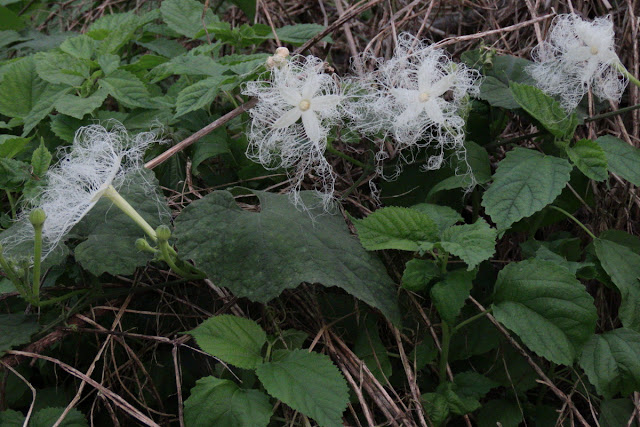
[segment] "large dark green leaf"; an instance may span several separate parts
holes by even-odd
[[[296,287],[303,282],[320,283],[326,286],[337,286],[378,309],[395,322],[399,321],[399,314],[395,299],[395,288],[384,267],[374,254],[367,253],[350,233],[342,218],[313,211],[316,216],[312,218],[309,213],[296,210],[291,204],[287,196],[261,192],[255,192],[261,203],[259,213],[240,210],[231,193],[224,191],[216,191],[188,206],[176,220],[175,235],[180,256],[186,259],[192,259],[216,284],[227,287],[238,296],[247,297],[256,301],[265,302],[279,295],[284,289]],[[314,194],[302,193],[305,199]]]
[[[596,309],[593,303],[593,299],[586,291],[583,286],[567,269],[552,262],[533,259],[507,265],[499,274],[495,287],[493,310],[495,317],[508,328],[515,332],[529,348],[541,356],[556,363],[571,365],[585,343],[593,334],[597,317]]]
[[[584,348],[580,360],[580,364],[585,371],[591,383],[593,383],[599,393],[607,398],[611,398],[617,394],[627,395],[640,389],[640,341],[640,333],[629,329],[621,328],[598,335],[594,335]]]
[[[31,336],[39,330],[39,326],[35,318],[35,317],[19,313],[13,314],[0,314],[0,355],[13,347],[28,343],[30,340]]]
[[[619,139],[609,135],[600,137],[595,141],[601,146],[605,153],[610,171],[629,181],[636,186],[640,186],[640,167],[637,166],[640,164],[640,149],[634,147]]]

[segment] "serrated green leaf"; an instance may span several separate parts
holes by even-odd
[[[602,239],[596,239],[593,243],[598,258],[602,266],[618,289],[621,295],[621,299],[620,306],[618,310],[618,316],[625,327],[640,332],[640,255],[627,247],[611,241]]]
[[[602,181],[608,178],[607,163],[607,159],[604,151],[599,144],[586,138],[575,143],[574,147],[567,147],[566,152],[571,160],[586,177],[597,181]]]
[[[12,348],[29,342],[32,335],[37,332],[40,328],[35,317],[19,313],[13,314],[0,314],[0,355],[4,354],[4,353]]]
[[[266,341],[266,333],[255,321],[231,315],[219,315],[208,319],[193,330],[189,332],[196,340],[201,349],[227,363],[246,369],[254,369],[263,362],[261,351]]]
[[[474,371],[468,371],[454,375],[454,383],[456,387],[456,392],[460,395],[479,399],[483,397],[492,389],[499,386],[498,383]]]
[[[50,165],[52,158],[51,154],[46,147],[42,140],[39,146],[33,153],[31,160],[31,164],[33,171],[33,175],[38,177],[42,177],[47,171]]]
[[[491,227],[484,219],[480,218],[473,224],[455,225],[448,228],[442,233],[440,244],[445,251],[462,259],[468,266],[468,270],[474,269],[477,265],[491,257],[495,252],[495,246],[497,234],[497,230]]]
[[[472,281],[475,276],[475,271],[466,271],[461,269],[448,272],[443,279],[432,287],[430,293],[432,300],[441,318],[446,322],[450,324],[454,322],[463,306],[465,301],[469,296],[472,285]]]
[[[199,31],[210,24],[218,21],[218,19],[208,7],[203,18],[204,5],[194,0],[164,0],[161,5],[160,10],[164,21],[173,31],[193,39]]]
[[[97,61],[104,75],[108,76],[112,73],[117,70],[120,65],[120,56],[113,54],[102,54],[98,56]]]
[[[499,274],[495,287],[493,313],[497,320],[516,333],[527,346],[538,355],[559,364],[571,365],[585,343],[594,332],[597,315],[593,299],[586,291],[581,283],[566,269],[551,262],[533,259],[507,265]]]
[[[303,350],[293,350],[278,361],[273,361],[259,365],[256,372],[262,384],[270,395],[280,400],[292,408],[314,419],[320,426],[339,426],[343,425],[341,418],[349,400],[348,393],[348,387],[338,368],[333,364],[328,356]]]
[[[0,84],[0,113],[7,116],[22,118],[26,117],[32,109],[47,85],[37,74],[34,61],[32,57],[27,57],[11,64],[6,67],[6,71]]]
[[[635,410],[635,406],[631,400],[627,398],[622,399],[611,399],[602,401],[600,407],[600,412],[598,420],[600,427],[613,427],[626,426],[628,422],[634,414]],[[638,423],[635,419],[629,427],[638,427]]]
[[[410,291],[417,292],[426,290],[431,282],[440,275],[440,268],[431,260],[413,259],[407,262],[402,278],[402,287]]]
[[[323,31],[327,27],[317,24],[308,23],[304,24],[289,25],[276,29],[276,33],[281,42],[296,45],[301,45]]]
[[[308,212],[301,212],[292,207],[287,196],[255,191],[261,203],[260,213],[244,211],[239,208],[232,195],[225,191],[216,191],[189,205],[176,220],[174,235],[177,239],[178,251],[183,259],[192,259],[217,285],[228,287],[234,294],[257,301],[265,302],[277,296],[285,289],[295,287],[304,282],[340,287],[350,294],[379,309],[394,322],[398,322],[399,314],[395,299],[395,288],[384,267],[374,254],[367,253],[352,236],[341,218],[330,215],[318,215],[320,211],[312,210],[313,220]],[[304,191],[301,196],[311,205],[313,193]]]
[[[19,188],[24,181],[28,180],[31,176],[29,172],[30,166],[28,163],[6,158],[0,158],[0,189],[7,190],[14,190]]]
[[[77,262],[84,268],[96,276],[106,273],[114,275],[119,274],[126,275],[133,274],[136,268],[144,265],[153,258],[150,254],[136,250],[134,241],[145,236],[144,231],[110,201],[103,197],[80,222],[72,229],[71,234],[86,239],[76,246],[74,255]],[[119,189],[120,194],[154,229],[161,224],[168,224],[170,216],[167,205],[162,202],[163,195],[149,192],[149,182],[157,189],[157,181],[152,171],[142,170],[138,172],[133,172],[126,185]]]
[[[520,104],[515,99],[509,88],[509,86],[502,81],[492,76],[487,76],[482,81],[478,98],[488,102],[491,106],[499,107],[512,110],[520,108]]]
[[[640,186],[640,169],[638,166],[640,163],[640,149],[634,147],[619,139],[612,136],[607,135],[598,138],[595,142],[599,144],[605,152],[608,164],[609,170],[630,182],[636,186]]]
[[[198,173],[197,168],[203,161],[221,154],[229,153],[229,148],[227,140],[226,128],[219,128],[197,141],[194,145],[191,157],[192,163],[192,171],[196,176]]]
[[[66,40],[60,45],[60,49],[64,52],[76,58],[91,60],[99,44],[96,40],[86,35],[80,35],[76,37],[71,37]]]
[[[598,335],[594,335],[584,347],[580,361],[580,365],[585,371],[591,383],[595,386],[597,391],[606,398],[611,398],[620,392],[624,397],[640,389],[640,349],[640,333],[629,329],[620,328]]]
[[[64,85],[57,85],[47,84],[36,100],[34,101],[32,110],[23,118],[24,123],[23,132],[23,136],[27,135],[32,129],[52,111],[57,100],[62,96],[70,92],[74,88]]]
[[[462,216],[452,208],[435,204],[425,203],[414,205],[410,209],[414,209],[427,215],[437,224],[438,232],[441,233],[446,229],[455,224],[463,220]]]
[[[31,138],[24,138],[12,135],[8,135],[0,135],[0,157],[5,158],[12,158],[16,155],[23,151],[24,147],[31,141]]]
[[[147,89],[141,80],[133,74],[123,70],[116,70],[109,75],[99,80],[100,87],[103,88],[117,100],[127,107],[139,107],[148,108],[152,107],[149,101],[150,95]]]
[[[536,87],[528,85],[511,82],[510,87],[511,92],[516,102],[528,113],[545,127],[550,133],[559,138],[568,139],[572,136],[578,123],[577,117],[575,113],[568,114],[562,108],[559,103]]]
[[[483,197],[482,204],[500,231],[506,229],[514,223],[539,211],[555,200],[569,181],[572,167],[567,160],[551,156],[547,156],[539,152],[518,147],[508,153],[500,163],[496,172],[493,177],[494,181]]]
[[[184,403],[184,421],[187,426],[245,427],[266,427],[269,423],[273,409],[268,396],[257,390],[239,388],[235,383],[210,376],[198,380],[189,397]]]
[[[41,79],[50,83],[67,85],[77,87],[81,85],[89,77],[90,69],[86,62],[65,53],[46,52],[44,53],[39,53],[34,56],[37,74]]]
[[[377,210],[363,219],[353,221],[364,249],[371,250],[394,249],[410,251],[429,250],[438,239],[438,232],[436,223],[427,215],[414,209],[399,207],[388,207]]]
[[[55,424],[66,408],[62,407],[52,407],[50,408],[43,408],[33,414],[29,424],[30,427],[49,427]],[[62,427],[88,427],[89,425],[86,419],[82,413],[76,409],[71,409],[66,415],[62,422],[58,425]]]
[[[72,142],[75,134],[78,128],[85,125],[90,124],[88,121],[84,121],[80,120],[61,114],[57,114],[51,118],[50,122],[50,126],[51,130],[56,136],[64,141],[68,142]]]
[[[500,399],[486,402],[478,413],[478,427],[495,427],[499,425],[503,427],[518,427],[522,421],[522,413],[520,408],[517,403],[508,400]]]
[[[101,107],[108,95],[106,90],[100,89],[90,96],[85,98],[79,97],[80,96],[66,94],[59,97],[56,102],[55,105],[56,110],[61,113],[81,120],[86,115],[91,113],[97,108]]]
[[[486,77],[483,79],[478,97],[486,101],[491,105],[508,109],[516,109],[521,107],[514,98],[509,87],[509,82],[514,82],[528,84],[535,84],[535,82],[525,70],[532,62],[523,58],[507,55],[501,55],[492,58],[491,63],[485,66],[485,71]]]
[[[23,427],[25,419],[25,416],[20,412],[9,409],[0,412],[0,427]]]
[[[170,58],[186,53],[186,48],[180,44],[177,40],[162,38],[158,38],[152,40],[148,42],[143,42],[137,41],[136,43],[141,46],[149,50],[165,57]]]
[[[0,30],[22,30],[26,26],[25,19],[15,12],[9,8],[0,5]]]
[[[162,80],[171,75],[177,75],[210,76],[223,80],[222,74],[227,71],[229,67],[221,64],[213,60],[210,56],[200,55],[195,56],[186,54],[174,58],[169,61],[155,67],[150,74],[152,76],[151,83]]]
[[[224,77],[221,76],[217,77],[209,77],[183,89],[177,96],[176,105],[176,113],[175,117],[179,117],[189,112],[197,110],[206,107],[214,100],[218,93],[220,85],[224,79]]]
[[[426,393],[421,396],[421,402],[431,422],[437,427],[443,425],[450,413],[449,406],[446,397],[438,393]]]

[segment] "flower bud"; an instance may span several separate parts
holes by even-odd
[[[275,55],[279,56],[283,58],[287,58],[290,54],[288,48],[284,47],[278,47],[275,52]]]
[[[155,253],[156,251],[157,250],[150,246],[148,242],[143,238],[140,238],[135,241],[135,246],[138,251],[145,252]]]
[[[43,225],[46,219],[46,215],[43,209],[39,208],[35,208],[37,209],[32,210],[29,215],[29,220],[34,227],[38,227]]]
[[[270,69],[275,67],[276,65],[276,63],[273,56],[271,56],[267,58],[266,63],[267,68],[269,68]]]
[[[171,236],[171,231],[168,226],[164,225],[160,225],[156,230],[156,233],[158,240],[168,240]]]

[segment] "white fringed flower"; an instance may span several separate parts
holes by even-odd
[[[317,187],[317,192],[323,202],[324,207],[328,208],[333,196],[335,177],[331,167],[324,156],[329,130],[340,118],[339,106],[343,98],[340,87],[334,76],[323,73],[324,62],[313,56],[304,57],[296,56],[286,63],[271,69],[266,80],[248,82],[243,92],[246,95],[256,97],[258,101],[255,107],[249,111],[252,120],[248,134],[249,144],[246,156],[269,169],[285,168],[294,184],[291,194],[294,203],[300,206],[304,206],[299,198],[299,191],[305,175],[311,172],[320,181]]]
[[[465,120],[462,116],[470,95],[478,93],[480,76],[477,71],[469,69],[465,65],[452,62],[443,50],[436,49],[418,40],[410,34],[404,33],[398,36],[398,43],[392,58],[388,60],[377,60],[377,69],[372,73],[361,77],[355,86],[365,93],[350,98],[348,110],[358,129],[368,134],[389,133],[395,140],[393,147],[401,158],[395,176],[400,170],[402,163],[412,163],[417,149],[429,147],[432,152],[425,168],[430,170],[439,168],[443,162],[445,148],[463,152]],[[389,156],[382,144],[377,157],[380,162]]]
[[[613,23],[606,17],[597,18],[591,22],[586,21],[574,14],[556,16],[547,41],[537,46],[532,53],[535,63],[528,68],[528,72],[536,81],[541,90],[551,95],[558,95],[564,108],[569,111],[574,109],[588,90],[592,89],[595,95],[602,99],[619,101],[628,81],[619,70],[620,61],[615,51]]]
[[[158,141],[155,133],[142,133],[130,138],[123,126],[116,122],[110,131],[99,125],[84,126],[77,131],[72,146],[62,149],[59,154],[60,161],[48,171],[44,177],[45,181],[38,196],[33,200],[33,205],[44,210],[46,217],[43,229],[43,246],[42,257],[44,258],[53,251],[69,232],[95,205],[111,186],[118,188],[125,182],[127,174],[143,167],[142,158],[145,151],[151,144]],[[6,256],[12,257],[12,250],[25,242],[32,241],[34,236],[33,228],[29,222],[29,211],[24,211],[1,242]]]

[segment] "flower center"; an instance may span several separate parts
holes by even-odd
[[[428,92],[421,92],[419,95],[419,101],[421,102],[425,102],[429,100],[430,98],[430,96]]]
[[[299,104],[299,109],[303,111],[303,112],[308,110],[310,108],[311,104],[309,100],[303,99]]]
[[[595,46],[591,46],[590,51],[591,54],[593,55],[597,55],[599,52],[598,48]]]

